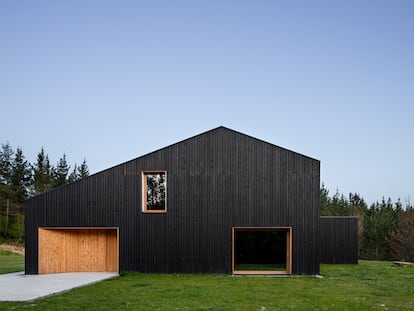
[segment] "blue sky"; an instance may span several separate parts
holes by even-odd
[[[321,160],[321,179],[332,194],[338,189],[342,193],[359,192],[369,204],[384,197],[414,201],[414,141],[414,1],[113,1],[0,1],[0,95],[1,121],[0,142],[22,147],[29,161],[33,163],[42,145],[54,164],[66,152],[69,163],[81,163],[85,157],[92,173],[96,172],[221,125],[225,126]]]

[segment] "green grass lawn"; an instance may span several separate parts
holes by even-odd
[[[38,310],[414,310],[414,267],[397,267],[389,262],[360,261],[360,265],[321,265],[321,273],[324,278],[310,277],[263,277],[219,275],[178,275],[127,273],[118,278],[105,281],[89,286],[72,290],[63,294],[27,303],[0,303],[0,309],[25,310],[29,309]]]
[[[240,271],[286,271],[286,265],[284,264],[235,264],[235,270]]]
[[[9,251],[0,250],[0,274],[15,272],[22,271],[24,270],[24,256],[18,255],[16,255]]]

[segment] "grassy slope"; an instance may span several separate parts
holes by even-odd
[[[0,303],[0,309],[5,308],[45,310],[125,310],[129,309],[144,310],[333,310],[414,310],[414,268],[395,267],[390,262],[375,262],[361,261],[359,265],[321,265],[321,272],[325,278],[305,277],[239,277],[224,275],[167,275],[128,273],[118,278],[81,288],[56,296],[29,303]]]
[[[22,271],[24,270],[24,256],[13,254],[12,252],[8,251],[0,250],[0,274]]]

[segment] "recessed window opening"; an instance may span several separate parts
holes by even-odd
[[[142,172],[142,183],[143,187],[142,192],[142,196],[143,200],[142,205],[142,211],[149,213],[162,213],[166,212],[167,204],[167,175],[165,171],[152,171],[150,172]]]
[[[233,274],[291,274],[291,228],[233,228]]]

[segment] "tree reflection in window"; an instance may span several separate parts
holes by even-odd
[[[146,184],[145,192],[146,202],[146,206],[145,210],[150,211],[166,211],[166,172],[158,172],[154,173],[152,172],[150,173],[144,173],[145,180]]]

